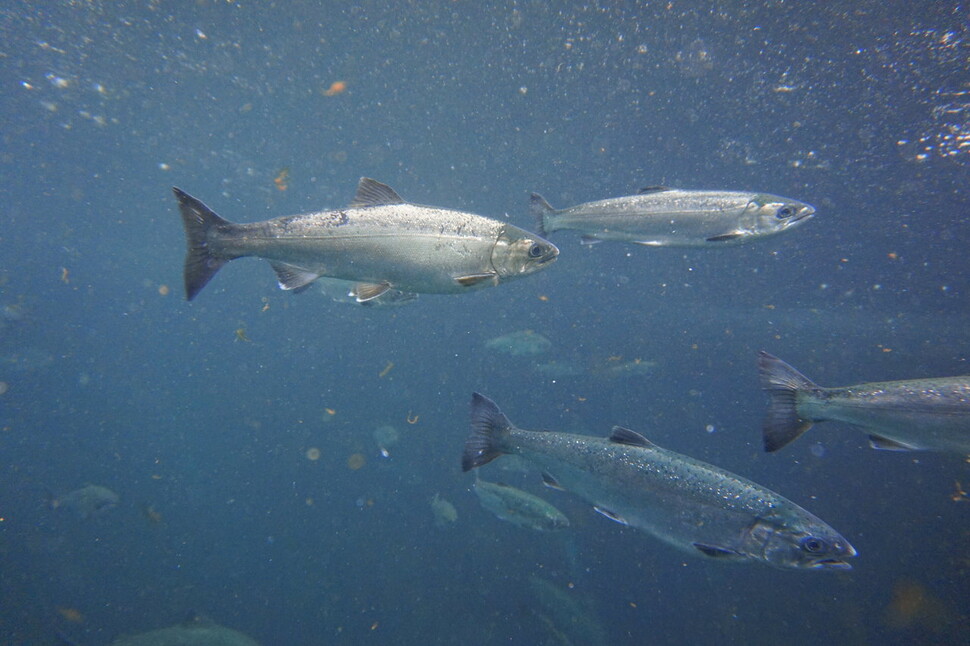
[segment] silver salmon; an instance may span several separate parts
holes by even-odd
[[[769,452],[777,451],[792,442],[817,422],[828,421],[844,422],[858,427],[868,434],[872,448],[898,451],[931,450],[970,454],[970,376],[866,383],[845,387],[825,388],[817,385],[780,359],[762,351],[759,355],[758,365],[762,387],[770,396],[770,403],[763,427],[764,448]]]
[[[538,236],[504,222],[467,212],[407,203],[391,188],[370,178],[362,178],[349,208],[283,217],[254,223],[236,224],[223,219],[200,201],[175,187],[188,243],[184,274],[187,300],[192,300],[227,261],[253,255],[268,260],[276,273],[281,289],[300,290],[322,276],[355,281],[354,295],[358,303],[375,299],[391,289],[414,293],[459,293],[525,276],[549,265],[559,255],[556,246]]]
[[[518,454],[540,467],[547,485],[570,491],[594,505],[595,510],[613,520],[642,530],[687,552],[722,561],[760,562],[782,568],[803,569],[850,569],[847,559],[856,555],[856,551],[838,532],[798,505],[769,490],[728,471],[660,447],[627,428],[615,427],[609,439],[548,431],[530,431],[516,428],[491,400],[475,392],[471,406],[472,432],[465,445],[461,467],[466,471],[483,465],[503,454]]]
[[[576,230],[582,234],[584,243],[590,244],[605,240],[625,241],[648,246],[689,247],[716,247],[756,240],[785,231],[811,218],[815,212],[814,207],[796,200],[763,193],[726,191],[686,190],[663,187],[648,187],[633,195],[585,203],[561,210],[554,210],[543,197],[533,192],[531,199],[531,210],[537,223],[537,231],[543,236],[562,229]]]

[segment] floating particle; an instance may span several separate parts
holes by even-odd
[[[329,97],[338,95],[346,91],[347,87],[347,83],[344,81],[334,81],[329,88],[322,92],[324,95]]]

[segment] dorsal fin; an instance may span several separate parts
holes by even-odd
[[[641,195],[650,193],[661,192],[672,190],[674,190],[669,187],[663,186],[649,186],[639,189],[637,194]]]
[[[358,208],[388,205],[404,204],[405,202],[392,188],[371,178],[362,177],[359,182],[355,196],[353,200],[350,204],[350,208]]]
[[[655,448],[657,446],[638,433],[626,428],[618,426],[614,426],[609,441],[614,443],[651,448]]]

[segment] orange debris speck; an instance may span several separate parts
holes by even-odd
[[[74,608],[60,607],[56,609],[60,615],[67,621],[75,623],[80,623],[84,621],[84,616],[80,611]]]
[[[284,168],[279,171],[277,175],[273,181],[279,191],[286,191],[288,188],[289,168]]]
[[[347,87],[347,83],[344,81],[334,81],[329,88],[322,92],[324,95],[330,97],[338,95],[346,91]]]
[[[170,292],[170,287],[164,284],[163,284],[158,287],[158,293],[163,296],[167,296]]]

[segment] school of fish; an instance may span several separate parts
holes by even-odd
[[[585,245],[614,240],[652,247],[715,248],[763,239],[793,229],[816,215],[812,205],[768,193],[677,189],[657,185],[631,195],[594,201],[556,210],[537,192],[529,198],[537,234],[496,219],[457,210],[407,203],[388,185],[363,177],[348,208],[278,218],[247,224],[231,223],[182,190],[174,188],[188,242],[184,273],[186,298],[192,301],[227,261],[252,255],[269,261],[283,290],[302,291],[318,280],[335,299],[373,305],[397,305],[413,301],[420,294],[457,294],[504,283],[550,267],[560,252],[545,236],[561,229],[578,231]],[[471,430],[462,455],[462,470],[478,469],[503,454],[517,455],[540,470],[545,485],[574,493],[607,518],[638,529],[684,551],[716,561],[758,562],[795,570],[846,570],[857,551],[838,531],[785,497],[724,469],[660,447],[632,430],[616,426],[608,438],[516,428],[491,400],[475,392],[471,406]],[[782,449],[819,421],[841,422],[863,429],[873,447],[897,451],[932,450],[970,454],[970,376],[867,383],[839,388],[822,388],[779,359],[763,351],[757,360],[761,383],[771,402],[763,426],[763,444],[768,453]],[[479,479],[472,489],[483,507],[501,519],[532,530],[562,530],[570,525],[565,515],[542,498],[508,485]],[[550,347],[549,340],[529,330],[491,339],[485,346],[513,354],[539,354]],[[454,507],[436,494],[431,502],[440,526],[457,517]]]

